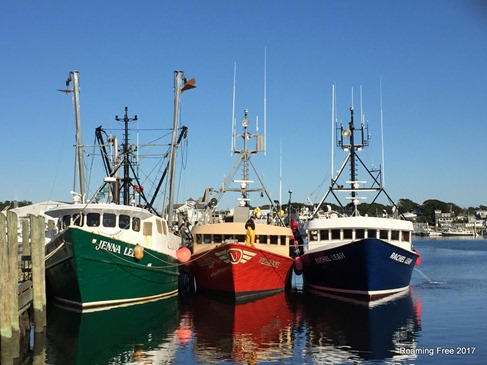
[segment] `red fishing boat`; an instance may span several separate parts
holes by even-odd
[[[244,243],[245,237],[245,229],[244,222],[225,222],[196,226],[193,230],[193,252],[191,267],[195,276],[198,290],[217,292],[240,299],[245,297],[263,295],[283,291],[289,282],[294,261],[289,255],[291,230],[286,227],[268,224],[256,223],[257,238],[254,246],[248,246]]]
[[[235,136],[241,136],[243,140],[243,149],[234,148],[234,153],[239,154],[240,157],[222,186],[217,192],[217,198],[208,199],[202,218],[192,229],[192,256],[188,266],[195,276],[197,290],[215,292],[239,299],[248,297],[265,295],[282,291],[290,281],[294,250],[292,239],[292,230],[284,224],[278,202],[273,202],[250,160],[250,155],[260,152],[258,141],[256,150],[248,149],[248,141],[255,137],[262,137],[248,132],[247,110],[245,110],[245,116],[242,122],[243,133]],[[227,191],[235,191],[241,193],[240,204],[226,215],[216,214],[215,209],[222,195]],[[266,214],[260,207],[250,208],[249,192],[259,192],[261,196],[266,195],[271,203]],[[249,164],[251,165],[261,184],[260,188],[250,189],[249,184],[253,182],[249,178]],[[243,168],[243,180],[232,180],[240,185],[237,189],[229,187],[229,183],[241,164]],[[252,229],[246,231],[249,217],[255,218]]]

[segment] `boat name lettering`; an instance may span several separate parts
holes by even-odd
[[[410,258],[405,257],[407,256],[400,255],[394,252],[393,252],[390,257],[390,259],[400,262],[407,265],[411,264],[411,262],[414,261]]]
[[[328,256],[329,255],[325,255],[320,257],[315,257],[315,260],[317,264],[328,262],[341,260],[346,258],[345,254],[343,252],[339,252],[339,253],[332,254]]]
[[[260,264],[276,268],[280,266],[280,262],[272,260],[266,259],[268,258],[261,257],[259,261]]]
[[[97,250],[102,250],[119,254],[121,254],[121,245],[102,240],[98,241],[98,242],[94,241],[96,251]],[[124,250],[123,255],[127,256],[134,257],[134,249],[129,247],[125,247]]]

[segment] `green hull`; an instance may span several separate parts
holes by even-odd
[[[143,257],[139,260],[134,257],[134,244],[125,242],[108,237],[88,232],[78,228],[70,227],[46,246],[46,278],[49,294],[54,296],[58,300],[67,304],[83,308],[90,308],[148,301],[176,294],[178,290],[179,266],[177,261],[174,257],[145,248]]]
[[[81,313],[53,305],[48,307],[48,318],[47,337],[50,343],[46,350],[48,364],[71,364],[75,365],[98,364],[142,363],[165,364],[173,363],[178,344],[174,340],[179,325],[180,317],[178,296],[148,303],[95,312]]]

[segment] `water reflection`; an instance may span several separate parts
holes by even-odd
[[[344,298],[319,296],[314,293],[305,293],[296,305],[297,311],[301,311],[301,317],[305,328],[307,341],[306,346],[313,360],[318,362],[325,361],[335,363],[343,363],[349,361],[371,361],[392,360],[399,361],[416,358],[414,347],[417,334],[421,327],[421,306],[419,298],[414,299],[410,291],[404,293],[372,302],[356,301]]]
[[[213,364],[223,362],[254,364],[264,361],[281,360],[292,357],[292,345],[291,332],[294,315],[289,304],[289,299],[286,293],[280,293],[268,297],[245,303],[238,303],[220,298],[211,297],[200,294],[195,295],[187,308],[187,313],[192,319],[194,342],[194,354],[198,363]]]
[[[237,303],[216,297],[199,294],[171,298],[147,304],[90,313],[77,313],[53,306],[49,307],[45,364],[155,364],[168,363],[219,364],[223,363],[244,364],[275,362],[282,364],[307,363],[348,363],[352,362],[403,363],[416,358],[416,340],[421,327],[421,308],[419,295],[410,292],[370,303],[320,296],[315,293],[296,290],[289,293],[281,293],[247,303]]]
[[[127,364],[137,362],[144,359],[144,363],[168,363],[174,358],[178,340],[176,334],[179,322],[178,297],[173,297],[145,304],[88,313],[78,313],[55,306],[49,307],[47,333],[46,364]]]

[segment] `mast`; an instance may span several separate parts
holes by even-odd
[[[349,128],[350,134],[349,138],[350,144],[350,179],[351,179],[350,183],[352,191],[351,193],[352,201],[353,201],[356,195],[356,193],[353,189],[356,181],[356,168],[355,153],[354,130],[354,110],[352,106],[350,109],[350,117]]]
[[[267,54],[266,49],[265,47],[264,67],[264,143],[263,147],[264,151],[264,157],[266,154],[266,132],[267,112],[267,85],[266,87],[267,81]]]
[[[86,198],[84,168],[83,147],[82,143],[80,115],[79,94],[79,71],[74,70],[70,72],[68,77],[66,81],[66,87],[68,87],[72,81],[72,90],[59,90],[66,92],[73,92],[73,98],[75,118],[75,130],[76,152],[75,165],[78,169],[77,175],[78,175],[81,200],[84,204]],[[73,186],[73,190],[76,191],[76,170],[75,172],[75,177]]]
[[[136,114],[133,118],[128,118],[128,108],[126,105],[125,109],[125,113],[123,119],[120,119],[117,115],[115,118],[116,121],[120,121],[123,120],[124,124],[124,132],[123,155],[123,170],[124,174],[123,181],[123,205],[129,205],[130,201],[130,188],[132,179],[130,177],[130,155],[131,149],[129,143],[129,132],[128,123],[139,120]]]
[[[188,81],[184,76],[184,72],[180,70],[174,70],[174,87],[175,91],[174,104],[174,111],[173,124],[172,139],[170,149],[169,174],[169,192],[167,212],[167,219],[169,227],[172,228],[172,224],[174,204],[174,184],[176,171],[175,167],[177,143],[177,134],[180,115],[180,100],[182,92],[189,89],[195,88],[195,78]]]

